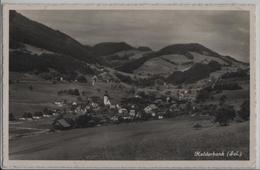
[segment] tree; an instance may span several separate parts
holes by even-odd
[[[169,95],[167,96],[171,95],[171,91],[167,91],[166,90],[165,95]]]
[[[132,86],[129,91],[130,94],[135,94],[136,89],[134,88],[136,87]]]
[[[82,76],[80,76],[77,78],[78,82],[83,83],[87,83],[87,79],[85,77],[81,75]]]
[[[33,90],[33,86],[31,84],[29,87],[30,92],[31,91]]]
[[[24,118],[32,118],[33,114],[32,116],[32,113],[28,112],[25,112],[23,115]]]
[[[44,115],[45,114],[49,111],[47,107],[46,106],[43,110]]]
[[[146,96],[146,93],[145,92],[140,90],[140,91],[137,92],[137,96],[138,95],[143,98],[147,97]]]
[[[78,89],[74,89],[73,92],[74,95],[79,96],[80,96],[80,93]]]
[[[202,102],[209,98],[210,94],[211,91],[209,90],[211,90],[210,87],[206,87],[204,88],[199,91],[197,96],[196,97],[196,102],[201,102],[202,100]]]
[[[235,111],[233,107],[234,106],[227,105],[223,105],[218,109],[217,110],[215,114],[215,122],[220,124],[222,126],[227,126],[229,122],[230,121],[234,119],[236,115]]]
[[[15,119],[15,117],[13,113],[10,113],[9,117],[9,121],[14,121]]]
[[[80,96],[76,98],[78,99],[76,100],[80,101],[84,101],[83,100]]]
[[[249,120],[250,112],[250,104],[249,100],[246,100],[241,104],[240,109],[238,112],[239,117],[240,117],[245,120]]]
[[[222,95],[219,100],[219,105],[221,105],[225,104],[227,97],[224,95]]]

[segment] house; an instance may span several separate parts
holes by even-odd
[[[160,119],[160,120],[164,118],[165,117],[160,115],[159,114],[158,119]]]
[[[41,119],[40,118],[39,116],[33,116],[32,119],[37,120]]]
[[[144,108],[145,113],[150,113],[158,109],[158,107],[154,104],[152,104]]]
[[[60,101],[56,101],[53,103],[59,107],[62,107],[64,104],[64,102]]]
[[[110,109],[116,109],[116,105],[110,105]]]
[[[186,109],[186,104],[184,103],[174,103],[176,104],[172,104],[169,109],[170,112],[176,112],[174,113],[179,114],[184,113],[184,112]]]
[[[54,120],[53,126],[57,129],[62,129],[62,130],[71,128],[72,127],[70,123],[66,120],[64,119],[59,119],[55,121]]]
[[[75,126],[79,117],[84,115],[87,114],[83,111],[78,111],[80,112],[68,112],[61,115],[55,120],[54,120],[53,124],[54,128],[61,129],[71,128]]]
[[[137,112],[133,109],[132,108],[129,112],[129,115],[133,117],[135,117],[136,113]]]
[[[159,104],[163,103],[163,100],[160,98],[156,99],[154,102],[155,104]]]
[[[126,115],[128,114],[128,110],[124,108],[120,108],[118,111],[119,114]]]

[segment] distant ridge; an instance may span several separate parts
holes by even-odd
[[[104,43],[99,43],[93,46],[93,50],[96,55],[101,56],[113,54],[113,53],[121,51],[134,49],[135,48],[130,45],[124,42],[102,42]]]
[[[223,56],[198,43],[188,43],[186,44],[176,44],[170,45],[159,50],[159,51],[151,53],[147,55],[142,58],[130,62],[117,68],[118,70],[129,73],[132,73],[146,62],[154,58],[160,57],[166,55],[182,55],[188,59],[188,60],[192,61],[194,57],[191,52],[194,52],[202,55],[214,57],[224,61],[230,65],[237,63],[240,64],[245,65],[249,65],[246,63],[244,63],[233,58],[229,56]],[[172,61],[168,60],[172,63],[174,63],[174,57]],[[168,59],[164,59],[162,60],[166,60]]]

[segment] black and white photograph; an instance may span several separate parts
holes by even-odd
[[[8,156],[10,160],[74,161],[78,160],[89,161],[241,161],[252,161],[250,133],[255,116],[252,110],[251,81],[252,77],[251,58],[251,11],[247,9],[205,9],[200,10],[184,9],[161,10],[157,9],[117,9],[8,9],[8,98]]]

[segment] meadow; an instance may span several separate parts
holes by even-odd
[[[43,160],[196,160],[207,159],[205,160],[238,159],[245,160],[249,159],[249,122],[237,123],[232,123],[228,126],[223,127],[213,123],[208,120],[201,120],[184,116],[176,119],[155,120],[151,121],[128,123],[90,128],[82,129],[72,129],[72,130],[41,134],[10,140],[10,159]],[[194,154],[197,151],[204,152],[239,151],[242,153],[242,157],[195,157]],[[204,125],[199,129],[194,128],[193,125],[199,122]]]

